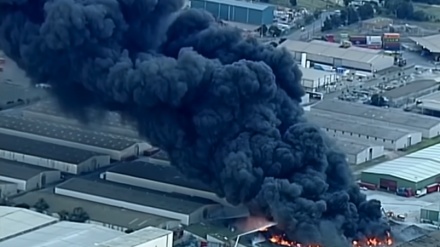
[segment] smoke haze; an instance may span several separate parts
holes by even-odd
[[[170,0],[0,0],[0,48],[25,70],[34,83],[47,83],[52,85],[53,93],[64,111],[89,122],[90,111],[118,111],[126,118],[136,122],[140,134],[152,144],[164,150],[169,154],[171,162],[189,177],[199,179],[208,184],[231,203],[247,205],[253,214],[261,215],[278,223],[291,239],[305,243],[328,242],[329,238],[360,238],[365,235],[382,236],[388,225],[381,221],[380,201],[368,201],[356,186],[344,156],[318,128],[305,120],[299,102],[304,93],[300,83],[301,73],[290,54],[285,50],[263,45],[252,39],[244,39],[238,30],[218,25],[212,16],[203,11],[193,10],[180,11],[184,1]]]

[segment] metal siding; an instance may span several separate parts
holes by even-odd
[[[262,11],[249,9],[249,13],[248,24],[258,25],[262,25],[263,19],[263,13]]]
[[[324,64],[333,66],[334,62],[334,59],[331,57],[325,56],[314,54],[307,53],[307,56],[308,60],[317,63],[322,63]]]
[[[261,24],[265,24],[268,25],[273,24],[274,20],[274,15],[275,7],[271,6],[262,11],[262,17]]]
[[[191,2],[191,8],[196,8],[205,9],[205,1],[193,0]]]
[[[364,71],[372,72],[372,68],[373,69],[370,63],[368,63],[360,61],[352,61],[343,59],[342,62],[342,67],[344,67],[361,70]]]
[[[222,4],[220,5],[219,18],[220,18],[224,20],[225,20],[229,21],[230,19],[231,18],[229,12],[230,14],[230,6],[228,5]]]
[[[439,124],[437,125],[436,125],[427,131],[427,133],[426,133],[428,138],[432,138],[440,135],[440,124]]]
[[[205,10],[211,13],[213,16],[218,17],[219,17],[220,7],[220,5],[216,3],[210,2],[205,2]]]
[[[233,17],[232,17],[231,21],[243,23],[247,23],[248,19],[248,10],[247,8],[232,6],[231,5],[231,9],[233,13]]]
[[[409,181],[408,181],[398,178],[384,174],[377,174],[365,172],[361,172],[361,181],[364,182],[374,184],[378,187],[379,187],[380,183],[380,179],[384,179],[396,181],[397,183],[397,188],[403,187],[407,188],[411,188],[416,191],[416,184]]]
[[[420,219],[426,220],[429,221],[437,222],[439,218],[439,212],[435,210],[423,209],[421,209],[420,212]]]

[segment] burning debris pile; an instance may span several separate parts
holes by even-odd
[[[299,103],[304,92],[300,82],[301,74],[288,51],[261,44],[253,39],[245,39],[237,29],[219,25],[211,15],[194,9],[182,10],[183,0],[0,0],[0,48],[23,68],[34,83],[47,83],[63,111],[87,122],[91,112],[118,111],[124,118],[136,121],[140,134],[152,144],[166,151],[172,163],[189,177],[203,181],[231,203],[246,205],[253,215],[261,215],[277,223],[289,239],[294,239],[305,244],[324,244],[329,241],[343,243],[346,239],[383,238],[390,227],[381,220],[380,201],[367,201],[354,181],[344,155],[323,133],[319,128],[307,122]]]

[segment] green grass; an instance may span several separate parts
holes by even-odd
[[[422,3],[413,3],[415,11],[420,10],[424,11],[427,15],[432,16],[434,16],[435,19],[440,19],[440,6],[430,5]]]
[[[421,142],[408,148],[404,151],[406,155],[423,149],[440,143],[440,136],[439,136],[431,139],[425,139]]]

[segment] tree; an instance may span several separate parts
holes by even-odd
[[[316,9],[313,13],[313,17],[316,19],[320,19],[321,13],[322,15],[322,10]]]
[[[47,208],[48,210],[50,206],[48,204],[43,198],[40,198],[34,205],[33,207],[37,210],[36,211],[41,213],[47,211]]]
[[[59,219],[62,221],[66,221],[70,220],[70,213],[68,211],[64,210],[63,210],[59,212],[58,211]]]
[[[333,29],[333,27],[332,22],[330,17],[327,17],[324,21],[322,26],[321,29],[322,32],[328,31]]]
[[[289,0],[291,6],[296,7],[297,5],[297,0]]]
[[[24,203],[20,203],[15,205],[14,206],[18,208],[30,209],[30,206],[28,204]]]
[[[73,211],[70,216],[70,221],[74,222],[78,222],[83,223],[89,220],[89,215],[85,212],[83,208],[79,207],[77,207],[73,209]]]
[[[339,15],[332,15],[330,18],[331,23],[332,27],[337,27],[335,28],[339,27],[343,24]]]
[[[350,6],[350,7],[347,8],[347,25],[354,24],[352,23],[356,23],[358,22],[360,18],[359,19],[359,15],[356,9],[355,8]]]
[[[371,103],[371,105],[375,106],[382,107],[387,105],[387,102],[384,97],[378,94],[373,94],[370,99]]]
[[[361,19],[364,20],[369,19],[374,17],[375,10],[374,10],[373,6],[369,3],[365,3],[357,9],[358,12]]]
[[[344,6],[348,7],[353,0],[343,0],[344,4]]]

